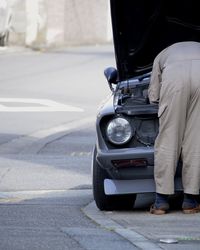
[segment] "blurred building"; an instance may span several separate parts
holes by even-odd
[[[112,40],[112,36],[109,5],[109,0],[32,0],[7,0],[12,12],[11,28],[9,38],[9,44],[24,45],[37,48],[38,47],[46,47],[71,45],[94,44],[107,43]]]

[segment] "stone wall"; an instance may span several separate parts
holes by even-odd
[[[67,43],[77,44],[82,43],[95,43],[104,42],[109,40],[108,33],[108,0],[96,0],[98,1],[92,0],[69,0],[65,2],[65,18],[64,22],[65,26],[64,33],[65,37],[64,38]]]
[[[46,8],[47,16],[47,25],[46,42],[47,46],[57,46],[61,45],[65,43],[64,37],[65,23],[64,25],[65,15],[65,2],[69,0],[56,0],[58,1],[52,0],[46,0],[47,10]]]
[[[92,44],[106,43],[112,41],[112,36],[110,19],[109,4],[109,0],[30,0],[8,0],[13,14],[12,23],[12,28],[10,34],[10,44],[26,45],[32,47],[41,47],[62,46],[69,45]]]
[[[9,43],[14,44],[25,44],[26,26],[26,13],[25,8],[26,4],[25,0],[8,0],[8,3],[10,7],[12,12],[11,27],[9,34]]]

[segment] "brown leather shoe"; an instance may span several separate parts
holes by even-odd
[[[167,207],[163,206],[162,208],[162,206],[158,208],[154,205],[156,204],[153,204],[150,208],[150,213],[156,215],[163,215],[167,213],[169,208],[166,206]]]
[[[198,204],[194,207],[187,207],[189,208],[185,207],[183,209],[183,213],[186,214],[194,214],[200,212],[200,204]]]

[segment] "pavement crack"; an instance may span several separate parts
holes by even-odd
[[[58,138],[52,139],[52,140],[45,143],[44,144],[36,153],[37,154],[41,154],[42,151],[50,144],[60,140],[66,136],[70,134],[70,132],[69,131],[65,131],[67,132],[63,134],[63,132],[60,136],[60,138],[58,134],[57,137]]]
[[[6,169],[6,170],[0,177],[0,184],[1,184],[6,175],[11,171],[11,168],[10,168]]]

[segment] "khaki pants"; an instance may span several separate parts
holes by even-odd
[[[156,185],[156,192],[163,194],[174,194],[174,178],[179,157],[181,156],[183,162],[182,179],[184,193],[195,194],[199,194],[200,184],[200,60],[190,60],[186,61],[174,62],[164,69],[162,76],[162,83],[160,95],[159,110],[158,114],[159,118],[159,133],[156,139],[155,146],[155,166],[154,173]]]

